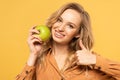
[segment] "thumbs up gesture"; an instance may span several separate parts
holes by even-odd
[[[96,57],[93,53],[92,55],[92,52],[86,49],[82,42],[82,40],[79,41],[79,45],[81,48],[81,50],[77,50],[76,52],[77,62],[78,65],[89,65],[96,64]]]

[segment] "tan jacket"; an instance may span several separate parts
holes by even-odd
[[[97,60],[96,64],[94,68],[81,68],[81,66],[78,66],[76,65],[67,69],[63,72],[60,71],[55,60],[54,56],[52,54],[48,53],[48,55],[46,57],[46,67],[45,65],[44,69],[39,66],[31,66],[25,65],[24,70],[23,68],[22,74],[21,72],[18,76],[17,74],[16,80],[120,80],[120,63],[117,63],[103,58],[103,57],[96,55],[97,56]]]

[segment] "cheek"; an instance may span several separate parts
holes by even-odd
[[[75,37],[77,33],[76,34],[77,30],[75,30],[71,31],[73,30],[67,30],[68,35],[71,37]]]
[[[54,29],[56,24],[55,23],[52,25],[52,29]]]
[[[56,23],[55,22],[52,26],[51,31],[52,35],[54,31],[57,27],[56,28]]]
[[[59,23],[55,22],[57,23],[54,23],[52,27],[53,29],[58,27],[56,26],[59,26]]]
[[[52,36],[54,32],[54,27],[52,25],[51,32]]]

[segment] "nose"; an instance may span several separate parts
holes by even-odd
[[[65,29],[65,24],[61,24],[60,26],[59,24],[58,30],[60,31],[64,31]]]

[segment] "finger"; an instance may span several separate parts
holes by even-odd
[[[39,31],[35,29],[33,29],[29,31],[31,32],[29,33],[34,33],[39,34]]]
[[[36,25],[35,25],[29,29],[29,32],[34,29],[35,29]]]
[[[42,44],[43,43],[40,39],[34,38],[31,37],[31,41],[29,38],[28,43],[29,44],[31,44],[32,45],[36,43],[38,44]]]
[[[34,35],[30,36],[30,38],[31,40],[35,39],[39,39],[37,40],[42,41],[39,36],[40,35]]]
[[[83,44],[81,39],[79,42],[79,45],[82,50],[86,50],[85,46]]]
[[[30,36],[35,34],[39,34],[39,31],[35,29],[31,29],[29,32],[29,34]]]
[[[34,25],[34,26],[30,28],[32,29],[36,29],[34,28],[38,25]]]
[[[73,59],[73,63],[76,63],[78,66],[80,64],[78,59],[78,55],[76,54],[75,54]]]
[[[80,64],[79,60],[76,60],[76,64],[79,65],[80,65]]]
[[[78,57],[84,54],[82,50],[77,50],[76,53],[77,58]]]
[[[39,37],[38,35],[31,35],[33,36],[29,36],[27,42],[30,43],[34,40],[36,39],[39,40],[40,43],[42,43],[42,41]]]
[[[34,43],[32,44],[37,43],[41,44],[42,42],[38,39],[35,39],[31,40],[31,43]]]
[[[37,39],[41,41],[42,41],[40,37],[38,36],[40,35],[32,35],[32,37]]]

